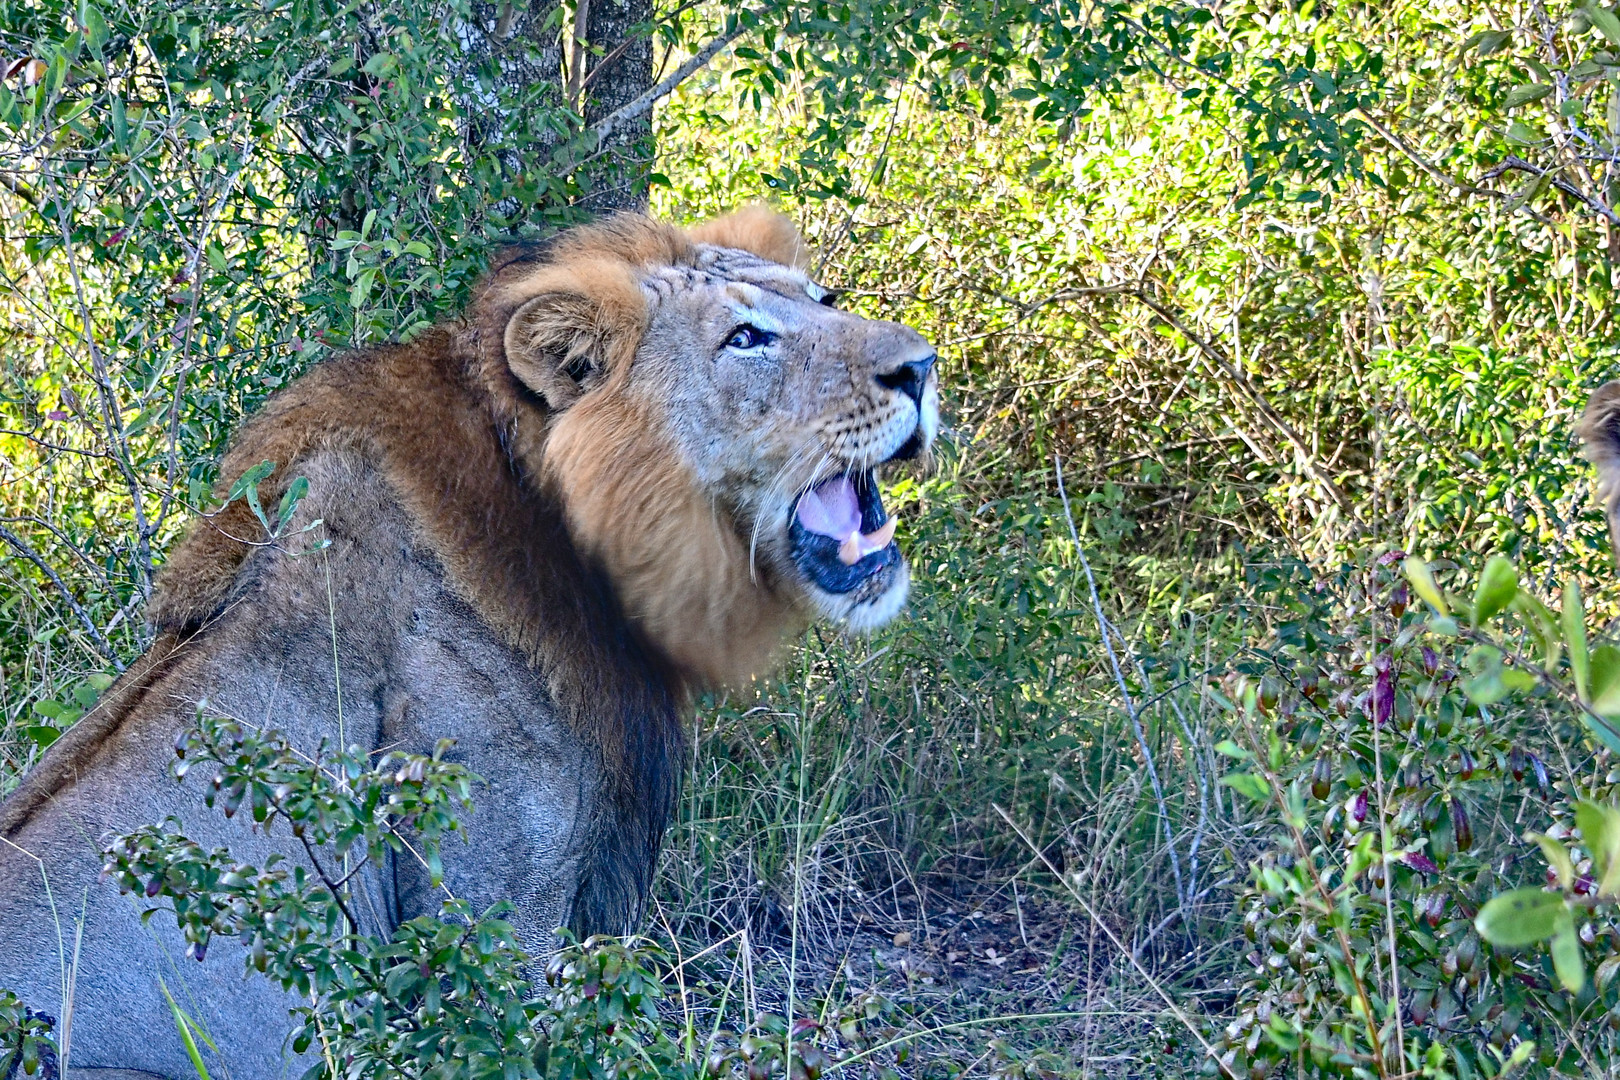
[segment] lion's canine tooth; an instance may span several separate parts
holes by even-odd
[[[852,532],[839,547],[839,560],[845,565],[853,565],[867,555],[880,550],[887,546],[892,539],[896,526],[896,518],[890,517],[885,524],[871,534],[862,534],[857,530]]]
[[[882,549],[888,545],[892,539],[896,529],[897,519],[891,516],[875,533],[863,535],[861,544],[863,556]]]
[[[847,539],[841,544],[838,552],[840,561],[845,565],[853,565],[862,558],[861,547],[861,541],[862,535],[858,529],[851,533]]]

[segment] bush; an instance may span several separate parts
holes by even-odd
[[[1528,1064],[1573,1075],[1596,1075],[1620,1062],[1619,1015],[1620,930],[1613,920],[1614,884],[1594,885],[1592,823],[1610,819],[1591,802],[1616,796],[1605,698],[1616,647],[1600,644],[1588,660],[1579,591],[1567,585],[1562,619],[1519,587],[1507,559],[1488,562],[1472,602],[1441,594],[1423,562],[1390,551],[1329,583],[1280,572],[1269,583],[1296,613],[1274,644],[1224,684],[1235,737],[1218,748],[1244,765],[1222,781],[1252,801],[1267,839],[1251,870],[1241,918],[1250,973],[1206,1073],[1224,1067],[1237,1075],[1354,1075],[1497,1076]],[[1554,871],[1532,856],[1538,844],[1554,856]],[[1569,853],[1560,842],[1572,838],[1585,846]]]

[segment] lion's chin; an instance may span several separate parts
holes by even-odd
[[[904,609],[909,592],[909,568],[905,559],[896,554],[893,562],[849,592],[830,593],[811,583],[807,583],[806,591],[816,612],[827,621],[858,634],[870,633],[887,624]]]

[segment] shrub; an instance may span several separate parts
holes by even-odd
[[[1328,583],[1281,571],[1269,582],[1295,614],[1274,642],[1223,684],[1235,735],[1218,748],[1243,764],[1222,781],[1254,802],[1266,835],[1242,904],[1250,973],[1207,1073],[1388,1076],[1497,1076],[1523,1066],[1593,1076],[1620,1060],[1615,1030],[1620,932],[1592,875],[1591,822],[1611,820],[1591,800],[1613,800],[1618,774],[1609,769],[1613,736],[1591,706],[1620,652],[1603,644],[1588,656],[1578,591],[1567,585],[1562,618],[1519,587],[1506,559],[1488,562],[1472,602],[1441,594],[1425,563],[1388,552]],[[1530,856],[1537,843],[1554,856],[1555,873]],[[1586,848],[1568,852],[1560,841],[1583,837]],[[1594,978],[1582,954],[1597,961]]]

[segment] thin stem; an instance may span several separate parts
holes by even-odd
[[[27,543],[4,526],[0,526],[0,538],[45,574],[86,629],[97,650],[121,672],[125,669],[110,644],[65,583],[49,564]]]
[[[1084,571],[1100,633],[1125,708],[1144,759],[1151,786],[1157,802],[1176,887],[1178,907],[1184,906],[1187,896],[1165,797],[1152,753],[1123,675],[1122,669],[1111,640],[1112,633],[1119,633],[1111,625],[1104,614],[1093,573],[1079,541],[1063,479],[1060,456],[1054,455],[1056,480],[1072,542]]]
[[[736,16],[727,30],[712,40],[667,77],[622,107],[596,123],[593,128],[599,142],[605,141],[618,127],[647,113],[657,102],[670,94],[686,79],[705,66],[717,55],[754,26],[764,14],[764,9],[753,9]]]

